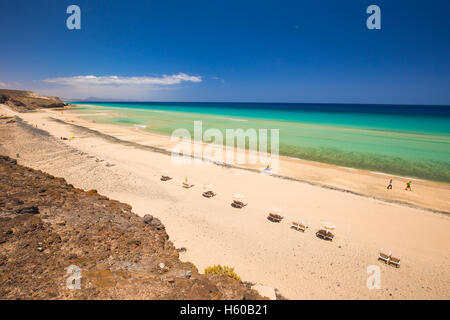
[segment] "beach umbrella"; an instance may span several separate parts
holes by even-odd
[[[272,207],[271,212],[272,213],[279,215],[283,214],[282,213],[282,209],[278,207]]]
[[[240,194],[233,194],[233,196],[232,196],[234,200],[240,201],[244,199],[245,197],[244,195]]]
[[[212,191],[213,187],[213,185],[211,184],[205,184],[203,187],[205,191]]]
[[[336,229],[336,226],[334,224],[327,221],[323,221],[325,222],[322,222],[322,224],[325,229],[332,230]]]

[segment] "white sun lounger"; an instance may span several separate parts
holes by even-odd
[[[316,233],[316,236],[325,240],[328,240],[332,241],[335,235],[330,231],[329,230],[321,229]]]
[[[188,189],[194,186],[194,184],[190,184],[185,182],[183,182],[182,186],[187,189]]]
[[[214,191],[210,190],[203,192],[202,195],[203,197],[210,198],[215,196],[217,194]]]
[[[194,185],[195,184],[191,184],[188,180],[187,176],[186,175],[185,179],[182,184],[183,188],[184,188],[188,189],[193,187]]]
[[[400,255],[398,255],[395,253],[391,253],[389,264],[394,264],[397,268],[400,267]]]
[[[237,200],[233,200],[232,206],[236,208],[242,208],[246,206],[247,206],[248,203],[243,201]]]
[[[294,228],[299,231],[301,230],[301,231],[305,232],[308,227],[309,229],[309,224],[306,223],[302,221],[300,223],[298,222],[292,222],[291,228]]]
[[[233,194],[233,201],[231,205],[235,208],[242,208],[246,206],[247,206],[248,203],[245,200],[245,199],[244,195],[240,194]]]
[[[378,259],[383,260],[384,262],[389,264],[391,257],[391,251],[381,248],[380,251]]]
[[[172,179],[173,178],[169,176],[169,174],[168,170],[163,170],[163,172],[162,172],[160,180],[163,181],[167,181]]]
[[[285,217],[279,214],[273,213],[269,213],[268,218],[270,221],[275,222],[279,222]]]

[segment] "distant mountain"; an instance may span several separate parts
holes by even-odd
[[[63,98],[64,101],[71,102],[100,102],[98,101],[107,102],[126,102],[135,101],[137,102],[141,100],[125,99],[116,99],[118,98],[113,99],[107,98],[94,97],[90,97],[88,98],[83,98],[85,99],[79,98],[80,99],[72,98]]]

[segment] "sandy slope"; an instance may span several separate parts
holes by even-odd
[[[188,248],[182,257],[196,264],[199,269],[218,263],[233,266],[242,279],[278,288],[287,298],[338,298],[433,298],[448,299],[450,295],[450,219],[446,215],[298,182],[265,176],[248,171],[205,164],[193,165],[173,165],[169,156],[129,143],[120,142],[70,125],[49,120],[49,116],[68,120],[69,116],[53,111],[18,115],[30,124],[35,125],[56,137],[74,135],[76,139],[69,141],[57,140],[28,131],[20,126],[12,132],[0,131],[1,152],[11,156],[20,153],[19,163],[66,178],[68,182],[85,189],[95,189],[109,197],[131,204],[135,212],[141,215],[150,213],[162,219],[175,246]],[[296,167],[291,164],[282,165],[282,173],[319,183],[328,183],[340,187],[350,186],[353,190],[381,198],[386,178],[363,172],[301,162],[302,169],[293,172]],[[394,200],[397,193],[413,204],[429,207],[435,202],[434,210],[449,211],[449,192],[448,185],[415,181],[415,192],[406,194],[400,190],[386,196]],[[90,123],[85,125],[110,135],[148,145],[168,145],[164,138],[128,129]],[[402,255],[402,267],[397,269],[376,261],[379,247],[391,248]],[[314,235],[322,220],[329,220],[337,225],[337,236],[333,242],[322,241]],[[366,285],[367,269],[371,264],[381,268],[381,290],[369,290]],[[266,220],[268,210],[274,205],[284,208],[285,220],[277,225]],[[250,205],[241,210],[230,207],[231,195],[236,192],[245,194]],[[312,227],[303,234],[289,228],[291,221],[300,219],[309,221]],[[203,183],[214,183],[218,196],[209,200],[201,196]],[[159,178],[162,169],[169,169],[175,179],[162,183]],[[186,173],[196,186],[188,191],[180,187]],[[370,178],[373,182],[371,190],[360,187]],[[0,114],[12,112],[2,108]],[[106,162],[113,163],[113,167],[105,167]],[[106,161],[96,163],[96,158]]]

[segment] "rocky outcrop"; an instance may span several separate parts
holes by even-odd
[[[180,261],[178,252],[170,241],[162,223],[151,215],[142,218],[133,213],[129,205],[111,200],[94,190],[84,191],[66,183],[64,179],[18,165],[15,160],[0,155],[0,299],[260,299],[259,294],[242,283],[226,276],[199,274],[194,265]],[[80,288],[75,287],[79,278]]]
[[[12,90],[0,89],[0,103],[5,104],[15,110],[20,112],[24,112],[33,110],[41,108],[57,108],[67,106],[61,99],[57,97],[47,96],[40,95],[30,91]]]
[[[144,223],[148,224],[155,227],[157,230],[161,230],[165,229],[165,227],[161,222],[160,220],[156,218],[149,214],[146,214],[143,218]]]

